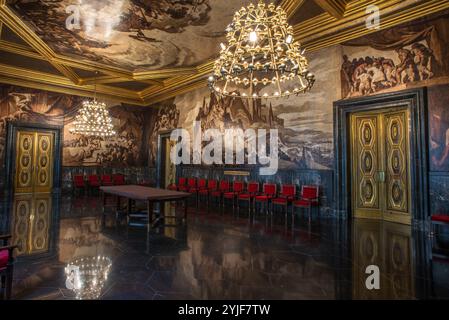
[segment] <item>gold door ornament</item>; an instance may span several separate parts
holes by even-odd
[[[15,189],[15,193],[28,193],[37,192],[42,193],[51,192],[53,180],[53,165],[54,133],[50,132],[41,132],[19,131],[17,135],[16,160]]]
[[[351,115],[351,150],[352,199],[353,213],[354,217],[381,219],[407,224],[411,224],[410,200],[410,181],[409,118],[409,112],[405,109],[395,109],[390,111],[363,112]]]

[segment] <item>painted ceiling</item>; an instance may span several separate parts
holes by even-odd
[[[22,18],[28,22],[42,40],[58,53],[74,56],[109,64],[132,70],[151,70],[165,68],[195,66],[212,58],[217,54],[219,43],[224,40],[224,31],[227,25],[232,19],[233,13],[243,5],[250,4],[252,0],[110,0],[18,0],[10,3]]]

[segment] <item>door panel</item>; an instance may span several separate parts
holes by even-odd
[[[410,196],[411,192],[410,169],[409,112],[405,109],[396,108],[388,110],[358,113],[351,115],[351,147],[352,203],[354,217],[382,219],[407,224],[411,224],[411,201]]]
[[[34,158],[35,138],[34,133],[30,132],[19,132],[17,136],[16,161],[15,189],[17,193],[29,193],[33,191]]]
[[[379,157],[380,151],[378,132],[379,119],[377,115],[354,115],[352,118],[352,127],[353,137],[351,145],[353,180],[353,204],[356,217],[377,218],[381,218],[382,214],[382,210],[379,198],[381,192],[377,177],[377,174],[380,169]]]
[[[53,163],[52,159],[54,135],[51,133],[36,133],[36,150],[37,148],[35,164],[36,162],[35,190],[37,192],[50,192],[52,188],[53,174]]]
[[[395,221],[400,220],[404,223],[410,223],[410,196],[409,181],[410,171],[408,158],[409,152],[409,145],[407,127],[408,111],[403,111],[386,114],[384,118],[385,127],[386,163],[386,214],[385,219]]]

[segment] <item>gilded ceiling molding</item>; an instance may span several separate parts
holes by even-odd
[[[365,9],[361,12],[354,13],[340,20],[323,16],[317,17],[318,22],[314,22],[312,26],[304,24],[299,28],[295,28],[295,34],[298,39],[306,47],[309,52],[314,51],[361,37],[365,35],[395,26],[434,13],[444,10],[449,8],[449,1],[441,0],[431,0],[417,4],[405,3],[408,1],[401,1],[401,4],[395,5],[396,10],[392,10],[392,4],[384,3],[381,8],[381,24],[379,29],[368,29],[366,26],[366,16]],[[316,29],[316,34],[310,34],[310,28]],[[356,20],[351,21],[353,16]]]
[[[2,40],[0,40],[0,50],[27,57],[40,60],[47,61],[47,59],[42,56],[34,51],[31,51],[28,47],[18,44],[9,42]]]
[[[12,10],[4,4],[0,6],[0,20],[4,22],[10,29],[16,33],[21,36],[22,40],[26,42],[34,49],[44,57],[60,72],[74,83],[77,84],[79,83],[79,78],[77,74],[69,67],[60,64],[53,61],[53,52],[22,20],[16,16]]]
[[[304,4],[305,0],[283,0],[280,2],[280,6],[286,11],[288,18],[289,18]]]
[[[69,94],[75,94],[85,96],[94,96],[95,89],[95,85],[89,85],[81,86],[73,84],[70,80],[62,76],[54,75],[36,71],[29,70],[24,68],[15,67],[3,64],[0,64],[0,75],[5,79],[9,79],[6,83],[39,89],[43,89],[35,84],[39,83],[53,88],[58,87],[61,89],[56,92],[61,92]],[[120,88],[97,85],[97,93],[101,96],[124,102],[141,105],[143,101],[137,93],[133,91]],[[33,83],[33,87],[29,85]]]
[[[313,1],[317,4],[328,13],[332,16],[338,19],[342,18],[344,16],[346,9],[347,5],[349,2],[349,0],[315,0]]]

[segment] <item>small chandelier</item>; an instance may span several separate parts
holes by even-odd
[[[112,120],[105,104],[97,101],[96,98],[96,83],[95,85],[95,93],[93,101],[84,101],[82,107],[79,111],[75,118],[73,125],[73,127],[68,131],[73,134],[79,134],[89,136],[106,137],[110,137],[116,134],[113,127]]]
[[[261,0],[257,6],[250,4],[247,8],[243,7],[235,13],[233,21],[226,29],[227,46],[222,42],[220,56],[215,62],[214,73],[208,80],[210,89],[218,95],[224,97],[237,97],[250,99],[287,97],[293,94],[297,95],[309,91],[313,86],[315,79],[314,75],[308,71],[308,62],[298,42],[294,41],[293,34],[293,27],[288,24],[286,12],[279,6],[277,7],[273,4],[267,5]]]

